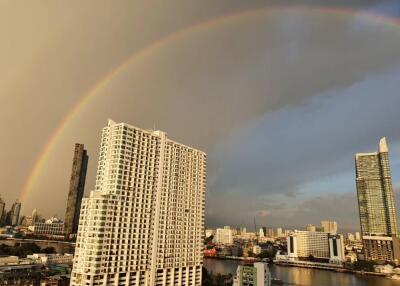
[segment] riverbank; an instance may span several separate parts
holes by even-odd
[[[353,286],[400,286],[400,281],[385,278],[385,277],[373,275],[365,275],[365,273],[355,273],[328,271],[321,269],[317,269],[297,267],[290,267],[273,264],[269,264],[269,267],[272,277],[277,278],[289,285],[293,285],[316,286],[316,280],[318,285],[329,286],[336,286],[340,285]],[[219,273],[224,275],[229,274],[235,275],[238,266],[246,263],[246,261],[234,259],[221,259],[213,257],[212,259],[208,258],[204,258],[204,267],[211,273]]]
[[[359,275],[375,276],[377,277],[390,278],[391,275],[383,273],[372,272],[364,271],[353,270],[345,268],[339,265],[324,263],[318,263],[302,261],[290,261],[274,260],[273,263],[280,266],[287,267],[296,267],[314,269],[344,273]],[[269,262],[264,259],[255,258],[251,257],[244,258],[246,257],[226,256],[213,256],[211,257],[204,257],[208,259],[225,260],[233,260],[247,262],[251,263],[252,262]]]
[[[337,266],[326,264],[327,265],[320,263],[311,263],[292,261],[282,261],[276,260],[275,259],[274,264],[281,266],[288,267],[295,267],[306,268],[323,270],[336,272],[353,274],[360,275],[365,275],[383,277],[388,278],[391,276],[390,275],[383,273],[372,272],[362,271],[358,271],[345,268],[341,266]]]

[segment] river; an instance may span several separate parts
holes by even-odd
[[[270,270],[272,277],[277,278],[290,285],[307,286],[400,286],[400,281],[396,281],[380,277],[364,276],[346,273],[339,273],[330,271],[295,267],[290,267],[270,265]],[[204,261],[204,266],[209,272],[225,274],[231,273],[235,274],[237,266],[241,263],[241,261],[229,260],[221,260],[205,258]]]

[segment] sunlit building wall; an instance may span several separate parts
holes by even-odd
[[[201,275],[203,259],[204,218],[206,175],[206,154],[200,151],[168,139],[164,132],[140,129],[124,123],[115,123],[110,120],[108,125],[103,129],[95,190],[90,193],[90,197],[83,198],[79,224],[73,268],[71,276],[71,285],[138,285],[142,286],[175,285],[201,285]]]

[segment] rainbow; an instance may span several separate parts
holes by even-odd
[[[271,14],[283,12],[301,12],[310,15],[325,15],[337,17],[351,18],[356,16],[374,24],[381,24],[386,26],[400,29],[400,20],[396,18],[392,18],[380,15],[346,9],[303,6],[279,6],[275,7],[236,12],[190,26],[174,33],[170,34],[134,53],[108,73],[86,92],[63,119],[55,130],[50,135],[47,142],[38,155],[25,181],[19,197],[20,202],[24,202],[27,197],[32,190],[35,183],[44,166],[49,155],[54,148],[63,132],[67,127],[86,105],[117,76],[130,66],[145,60],[155,52],[182,38],[193,33],[204,31],[214,28],[220,25],[227,24],[243,19],[267,16]]]

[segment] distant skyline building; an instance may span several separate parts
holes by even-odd
[[[321,226],[324,232],[330,233],[333,234],[337,234],[338,226],[336,221],[321,221]]]
[[[228,226],[224,226],[224,228],[219,228],[216,230],[216,234],[215,241],[217,244],[233,244],[233,230]]]
[[[268,231],[268,237],[273,238],[274,238],[274,229],[273,228],[269,228]]]
[[[265,234],[263,228],[260,228],[259,231],[259,236],[260,238],[264,238],[265,236]]]
[[[116,285],[159,286],[174,285],[201,285],[202,274],[206,177],[206,153],[169,139],[165,132],[141,129],[124,123],[116,123],[110,120],[107,126],[103,128],[95,190],[90,192],[90,197],[82,199],[82,204],[71,282],[71,286]]]
[[[21,207],[21,203],[17,201],[12,205],[12,206],[10,214],[10,223],[12,226],[16,226],[20,223],[19,222]]]
[[[0,224],[1,226],[4,222],[6,209],[5,211],[5,204],[4,200],[0,197]]]
[[[68,235],[76,233],[78,229],[80,211],[82,199],[84,192],[86,177],[88,162],[88,156],[83,144],[76,143],[75,145],[69,189],[67,203],[66,212],[64,222],[64,231],[66,235]]]
[[[312,224],[308,224],[306,227],[306,231],[312,232],[316,232],[316,226]]]
[[[356,178],[357,193],[361,228],[361,233],[365,254],[366,260],[397,260],[399,255],[398,246],[398,230],[391,174],[389,162],[389,148],[385,137],[380,140],[378,152],[366,153],[359,153],[355,155]]]

